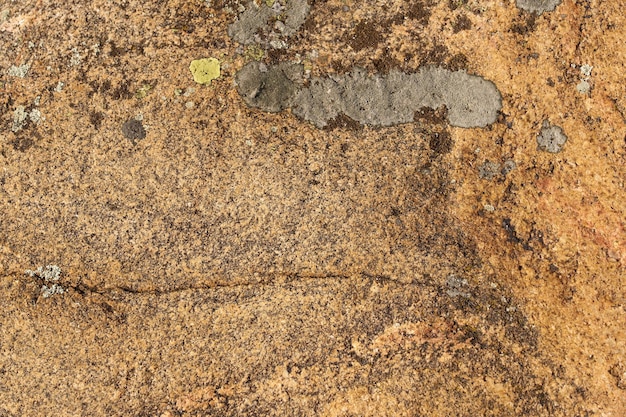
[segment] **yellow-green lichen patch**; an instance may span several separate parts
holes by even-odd
[[[143,84],[135,93],[135,98],[139,99],[143,99],[144,98],[150,93],[153,88],[153,86],[149,84]]]
[[[211,81],[220,77],[220,63],[217,59],[213,58],[202,58],[204,59],[195,60],[191,62],[190,66],[190,70],[196,83],[209,85]]]
[[[251,46],[248,46],[245,53],[245,57],[247,61],[251,61],[252,60],[256,61],[260,61],[264,56],[265,53],[263,49],[258,46],[254,45],[249,45]]]

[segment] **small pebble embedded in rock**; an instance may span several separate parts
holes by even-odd
[[[146,135],[146,132],[141,122],[135,119],[131,119],[124,123],[122,127],[122,132],[126,138],[130,140],[134,145],[138,139],[139,140],[144,139]]]

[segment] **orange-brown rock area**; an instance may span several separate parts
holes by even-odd
[[[26,0],[0,2],[0,416],[625,416],[626,410],[626,18],[621,1],[567,0],[540,15],[520,9],[513,0],[312,1],[303,25],[274,49],[259,31],[256,44],[240,45],[227,32],[242,8],[257,7],[237,0],[92,1]],[[286,109],[275,114],[248,107],[236,89],[235,73],[254,58],[269,66],[284,62],[302,63],[304,86],[310,78],[339,76],[358,66],[372,74],[411,73],[429,65],[476,74],[494,83],[503,98],[497,121],[482,129],[449,126],[445,108],[417,110],[414,122],[388,127],[363,126],[343,115],[321,130]],[[222,75],[208,84],[196,84],[189,68],[192,60],[218,58]]]

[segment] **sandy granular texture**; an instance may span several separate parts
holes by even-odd
[[[378,75],[394,70],[413,72],[425,64],[466,71],[494,82],[503,97],[498,122],[481,129],[453,128],[446,124],[445,109],[417,111],[414,123],[374,129],[340,117],[323,131],[285,111],[271,114],[247,107],[234,86],[234,74],[260,52],[230,40],[227,29],[244,3],[221,1],[30,1],[0,4],[0,416],[246,416],[419,416],[620,416],[626,414],[626,189],[626,52],[623,45],[626,18],[618,2],[564,0],[555,10],[538,16],[519,10],[513,1],[313,1],[305,23],[283,49],[263,52],[263,64],[299,61],[312,77],[346,73],[356,66]],[[188,68],[193,59],[219,58],[222,76],[208,85],[196,85]],[[560,127],[568,138],[559,153],[542,152],[536,140],[545,122]]]

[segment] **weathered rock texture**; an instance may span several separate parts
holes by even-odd
[[[312,2],[304,23],[286,37],[270,38],[282,28],[279,13],[266,19],[273,26],[243,47],[227,34],[244,4],[236,1],[186,2],[33,1],[5,2],[0,8],[0,388],[0,416],[254,416],[414,416],[618,416],[626,414],[626,230],[626,171],[625,16],[618,2],[564,0],[554,10],[532,15],[510,2],[342,1]],[[235,74],[255,57],[268,68],[288,62],[303,65],[303,86],[317,78],[341,77],[359,67],[374,77],[396,72],[411,74],[427,66],[475,74],[495,84],[503,101],[496,121],[482,129],[449,126],[450,108],[418,108],[411,123],[387,127],[364,126],[342,113],[320,129],[285,110],[272,114],[248,106],[237,90]],[[207,86],[196,85],[188,68],[193,59],[219,58],[222,76]],[[569,138],[557,154],[538,149],[538,135],[546,120]]]

